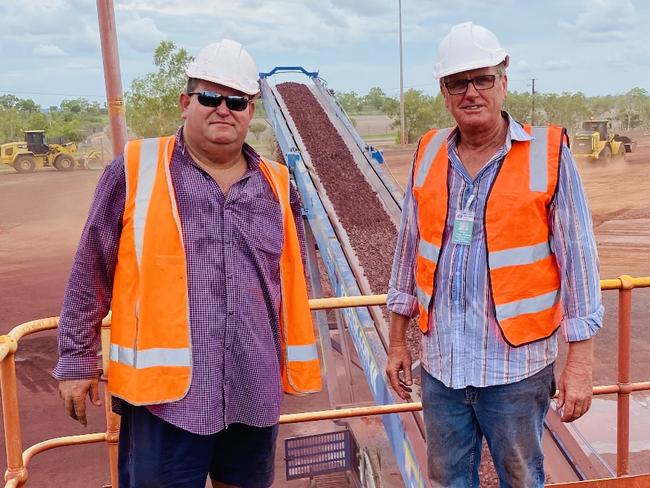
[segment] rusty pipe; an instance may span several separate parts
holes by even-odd
[[[618,384],[621,389],[618,394],[617,403],[617,476],[627,475],[629,471],[629,422],[630,395],[626,388],[630,384],[631,368],[631,310],[632,290],[635,285],[631,277],[627,276],[618,277],[622,285],[619,291],[618,324]]]
[[[98,16],[104,72],[109,120],[110,121],[113,158],[122,153],[127,140],[127,130],[120,70],[117,35],[113,0],[96,0]]]
[[[28,472],[23,463],[22,441],[18,401],[15,362],[15,353],[18,344],[9,336],[1,336],[2,343],[8,343],[10,352],[0,364],[0,383],[2,394],[2,403],[7,469],[5,475],[5,481],[16,480],[16,486],[23,486],[28,478]]]

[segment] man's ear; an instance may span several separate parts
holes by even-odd
[[[179,108],[181,112],[181,117],[186,120],[186,113],[188,108],[191,101],[191,97],[185,92],[181,92],[179,96]]]

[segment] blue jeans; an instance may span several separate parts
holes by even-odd
[[[483,436],[486,438],[502,488],[544,488],[544,477],[542,442],[543,422],[549,407],[550,399],[555,389],[552,364],[538,373],[517,383],[477,388],[471,386],[461,389],[450,389],[422,369],[422,390],[424,419],[426,428],[429,477],[434,487],[461,488],[479,487],[479,469]]]

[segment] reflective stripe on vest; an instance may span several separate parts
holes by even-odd
[[[423,333],[427,333],[429,320],[429,312],[432,300],[436,269],[442,242],[442,231],[446,217],[446,210],[419,215],[419,219],[431,221],[433,232],[429,235],[420,234],[416,264],[416,291],[418,302],[419,318],[419,327]],[[416,155],[413,190],[416,200],[424,198],[426,194],[435,193],[440,197],[444,197],[440,204],[446,208],[446,177],[444,182],[430,180],[429,175],[443,170],[443,166],[447,168],[447,160],[443,161],[441,155],[443,146],[446,155],[446,141],[451,129],[443,129],[439,131],[431,131],[422,138]],[[439,232],[434,231],[439,228]]]
[[[489,265],[492,270],[509,266],[530,264],[550,256],[551,252],[549,243],[545,241],[539,244],[493,252],[489,253]]]
[[[491,291],[495,305],[495,314],[505,340],[513,346],[518,346],[548,337],[554,333],[561,320],[560,284],[558,267],[549,244],[548,207],[555,195],[562,143],[566,136],[563,129],[556,127],[524,127],[534,138],[530,141],[513,141],[511,149],[504,159],[490,191],[485,214],[485,228]],[[447,210],[447,179],[448,157],[445,140],[441,140],[442,131],[433,131],[423,136],[426,146],[418,150],[416,158],[414,193],[418,206],[419,243],[416,272],[417,293],[420,311],[420,328],[426,332],[429,320],[428,313],[435,283],[435,272],[440,251],[435,243],[441,241],[446,223],[440,217],[442,205]]]
[[[112,344],[110,347],[110,356],[111,360],[139,369],[148,368],[158,366],[191,366],[191,357],[189,348],[175,349],[166,349],[160,348],[140,350],[136,353],[134,349]]]
[[[280,328],[283,352],[282,381],[284,392],[291,394],[303,394],[316,392],[322,389],[321,375],[315,336],[308,300],[307,289],[299,241],[290,201],[290,181],[288,168],[275,162],[262,159],[260,169],[268,181],[282,208],[284,239],[280,263],[281,273],[281,293]]]
[[[124,162],[126,181],[126,200],[113,288],[109,388],[112,394],[134,405],[165,403],[183,398],[189,389],[192,366],[190,340],[186,269],[181,227],[169,167],[175,141],[174,137],[130,141],[125,147]]]

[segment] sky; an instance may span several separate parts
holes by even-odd
[[[399,41],[398,0],[114,0],[123,90],[129,90],[132,80],[153,71],[153,51],[161,40],[169,40],[195,54],[204,45],[227,37],[241,42],[253,56],[260,71],[269,71],[276,66],[302,66],[309,71],[316,71],[335,91],[354,91],[362,95],[377,86],[393,97],[399,95]],[[469,20],[493,30],[510,56],[509,90],[530,91],[532,78],[537,92],[582,92],[588,96],[624,93],[635,86],[650,90],[650,2],[643,0],[402,0],[403,59],[404,89],[414,88],[433,95],[439,91],[432,72],[438,44],[453,24]],[[104,104],[105,92],[96,7],[96,0],[0,0],[0,62],[0,94],[10,93],[22,98],[31,98],[45,108],[69,98],[84,97]],[[308,81],[306,77],[276,76],[272,81]]]

